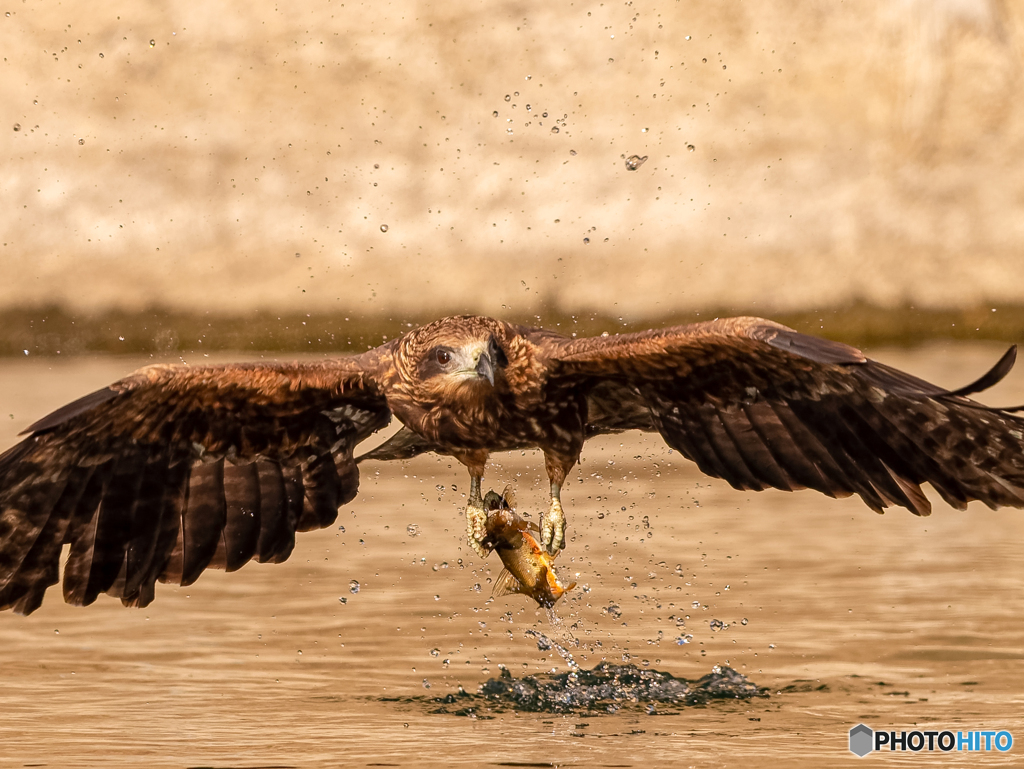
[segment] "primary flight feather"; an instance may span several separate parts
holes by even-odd
[[[804,335],[765,319],[735,318],[638,333],[580,339],[482,317],[462,316],[434,321],[367,353],[331,361],[291,365],[149,366],[32,424],[25,439],[0,456],[0,607],[27,614],[40,606],[46,588],[58,582],[61,547],[71,546],[62,581],[65,601],[85,606],[105,591],[139,607],[153,600],[156,580],[189,585],[208,567],[236,570],[250,560],[281,562],[291,554],[295,532],[328,526],[358,489],[357,461],[407,458],[429,450],[452,456],[468,467],[472,481],[466,514],[468,543],[483,556],[487,517],[480,488],[490,452],[538,447],[544,454],[552,501],[541,521],[541,544],[553,553],[564,546],[565,521],[559,493],[588,436],[631,429],[656,432],[703,471],[744,490],[812,488],[835,498],[856,494],[876,512],[894,504],[926,516],[931,510],[920,484],[929,482],[948,503],[962,510],[971,499],[997,506],[1024,507],[1024,420],[1011,409],[989,408],[967,397],[1000,381],[1014,363],[1015,347],[975,383],[951,392],[866,358],[853,347]],[[355,446],[395,416],[405,426],[384,445],[357,459]]]

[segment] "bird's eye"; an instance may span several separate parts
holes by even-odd
[[[437,362],[441,365],[447,365],[451,360],[451,354],[449,351],[442,349],[438,349],[435,354]]]

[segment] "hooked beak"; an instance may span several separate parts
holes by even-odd
[[[490,355],[487,351],[482,351],[477,361],[475,372],[479,377],[486,378],[491,385],[494,386],[494,370],[492,361]]]

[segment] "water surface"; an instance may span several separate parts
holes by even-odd
[[[629,435],[589,443],[563,494],[571,537],[560,567],[580,583],[558,606],[559,624],[520,595],[492,599],[490,585],[501,569],[496,556],[483,563],[463,543],[466,473],[450,459],[425,456],[403,464],[364,465],[361,493],[327,530],[300,535],[290,561],[280,565],[251,564],[233,575],[207,571],[192,587],[158,586],[156,602],[144,610],[127,610],[105,595],[85,610],[66,606],[52,588],[42,608],[28,618],[0,614],[0,764],[5,766],[304,767],[380,765],[736,766],[822,766],[857,761],[847,750],[847,730],[862,721],[878,729],[1008,729],[1024,741],[1024,570],[1024,512],[972,506],[965,514],[948,508],[933,494],[935,514],[921,519],[899,509],[878,517],[855,499],[835,501],[812,493],[743,493],[702,475],[653,436]],[[564,658],[526,631],[541,633],[567,648],[581,667],[629,664],[693,680],[727,665],[770,691],[770,697],[682,708],[670,715],[648,715],[641,707],[610,713],[552,714],[507,710],[487,720],[432,713],[424,699],[475,691],[504,668],[515,677],[569,672]],[[17,431],[52,408],[123,375],[146,360],[110,359],[0,361],[1,443],[10,446]],[[883,360],[950,387],[966,383],[996,359],[1001,349],[982,345],[871,352]],[[520,511],[539,512],[547,486],[539,453],[497,455],[485,485],[515,484]],[[988,400],[998,405],[1024,402],[1024,374],[1003,384]],[[964,757],[905,755],[888,761],[960,763]],[[983,756],[985,766],[1013,766],[1018,751]]]

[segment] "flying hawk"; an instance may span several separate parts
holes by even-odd
[[[292,553],[295,532],[328,526],[358,489],[357,460],[395,459],[430,451],[453,456],[469,468],[471,483],[466,513],[468,542],[481,556],[486,520],[480,486],[489,452],[535,447],[543,450],[552,499],[541,524],[541,544],[552,553],[564,546],[565,521],[558,494],[587,437],[631,429],[656,432],[703,471],[745,490],[811,488],[835,498],[856,494],[874,511],[896,504],[923,516],[931,511],[920,485],[926,481],[951,505],[961,510],[972,500],[1024,508],[1024,420],[1011,409],[989,408],[966,397],[998,382],[1014,364],[1014,347],[981,380],[951,392],[874,361],[850,346],[809,336],[759,318],[736,318],[629,334],[579,339],[483,317],[463,316],[438,320],[358,356],[290,365],[150,366],[60,409],[27,428],[28,437],[0,456],[0,607],[27,614],[40,606],[46,588],[57,583],[62,545],[71,546],[62,581],[65,601],[87,606],[105,591],[136,607],[152,602],[156,580],[191,585],[208,566],[234,571],[250,560],[281,562]],[[396,416],[405,427],[383,446],[357,459],[353,449]]]

